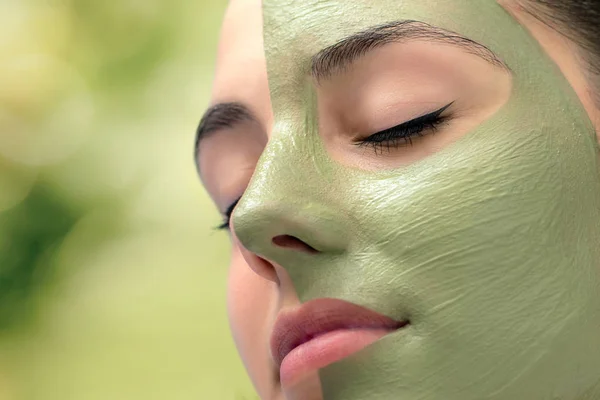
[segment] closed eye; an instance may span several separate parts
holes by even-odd
[[[240,200],[241,200],[241,196],[233,203],[227,208],[224,214],[224,222],[220,225],[215,228],[218,230],[228,230],[230,229],[231,217],[235,208]]]
[[[364,139],[360,139],[354,143],[358,146],[368,146],[373,148],[376,152],[381,152],[385,149],[389,151],[394,148],[413,144],[413,139],[436,131],[439,125],[447,121],[451,117],[448,115],[441,115],[455,102],[453,102],[437,110],[413,119],[396,126],[374,134]]]

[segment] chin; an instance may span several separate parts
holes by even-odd
[[[287,388],[279,391],[280,397],[274,397],[274,400],[323,400],[321,385],[318,372],[314,372],[309,374],[291,388]],[[267,398],[262,400],[272,400]]]

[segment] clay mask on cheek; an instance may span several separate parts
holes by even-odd
[[[233,219],[237,235],[245,246],[285,267],[302,301],[325,297],[345,299],[398,319],[410,318],[411,326],[387,336],[363,350],[320,371],[325,400],[379,399],[502,400],[590,400],[600,398],[600,178],[595,134],[582,106],[562,75],[537,44],[495,1],[449,0],[288,1],[264,0],[265,42],[270,87],[276,124],[270,141]],[[401,20],[416,20],[464,35],[489,47],[512,69],[512,96],[497,113],[444,150],[407,167],[372,172],[342,166],[330,158],[320,137],[315,96],[307,76],[311,55],[347,36],[374,26]],[[319,255],[292,252],[272,246],[271,237],[281,234],[296,236],[320,251]]]

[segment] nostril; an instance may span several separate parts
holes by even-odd
[[[303,241],[293,236],[287,235],[279,235],[274,237],[273,237],[272,241],[274,245],[282,248],[299,251],[307,253],[315,254],[320,252]]]

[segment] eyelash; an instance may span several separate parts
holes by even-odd
[[[438,129],[439,125],[447,121],[451,117],[440,115],[445,111],[455,102],[453,102],[438,110],[403,123],[399,125],[374,134],[366,138],[356,142],[356,145],[361,147],[366,146],[372,147],[376,153],[381,152],[385,149],[389,151],[393,148],[397,148],[403,145],[408,145],[412,146],[412,139],[415,137],[422,137],[428,132],[434,133]]]
[[[234,210],[241,198],[239,198],[227,208],[224,214],[225,219],[223,223],[215,228],[215,229],[220,230],[229,230],[230,228],[231,217]]]

